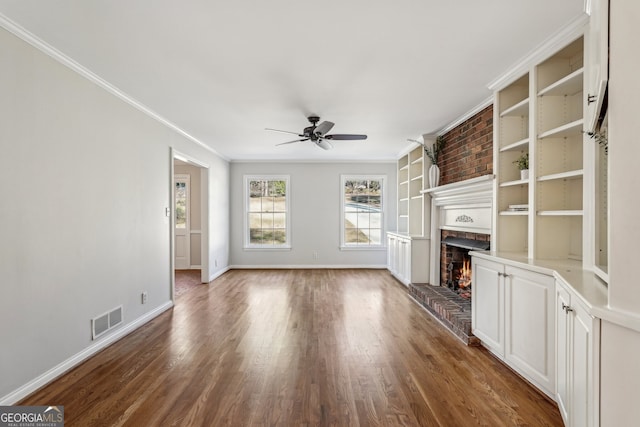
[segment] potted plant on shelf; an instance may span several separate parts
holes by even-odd
[[[432,145],[433,146],[429,147],[423,143],[425,153],[430,160],[432,164],[430,167],[428,172],[429,176],[429,184],[430,188],[438,187],[439,181],[440,171],[438,166],[439,156],[445,144],[445,140],[442,136],[438,136]]]
[[[520,171],[522,180],[527,180],[529,177],[529,153],[528,152],[521,154],[513,163],[517,166]]]

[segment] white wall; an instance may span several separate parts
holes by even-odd
[[[624,312],[633,317],[640,317],[640,284],[637,279],[640,235],[640,176],[637,172],[637,164],[640,157],[640,142],[637,123],[640,116],[640,81],[638,77],[640,66],[637,43],[640,36],[640,2],[625,0],[611,0],[610,31],[609,129],[610,197],[610,268],[609,301],[611,308]],[[601,371],[601,418],[603,427],[638,425],[640,418],[640,406],[637,400],[640,387],[640,365],[637,360],[640,353],[640,333],[603,320],[602,328]]]
[[[151,118],[8,32],[0,29],[0,155],[0,180],[3,186],[3,200],[0,204],[0,292],[0,402],[12,403],[40,376],[61,364],[69,364],[95,346],[91,340],[90,319],[122,304],[124,308],[124,330],[136,320],[170,306],[170,223],[164,212],[170,201],[170,146],[210,165],[211,216],[210,258],[218,260],[218,268],[211,262],[210,276],[225,269],[228,260],[229,198],[229,167],[228,163]],[[148,303],[142,306],[140,296],[142,290],[148,291]]]
[[[386,192],[386,220],[387,230],[396,230],[397,186],[395,162],[384,163],[270,163],[232,162],[231,170],[231,266],[313,266],[324,267],[331,266],[380,267],[386,265],[386,251],[356,250],[340,250],[340,174],[358,174],[387,175]],[[244,176],[253,174],[290,174],[290,197],[292,250],[288,251],[248,251],[243,249],[243,218]],[[313,258],[313,251],[318,252],[318,260]]]

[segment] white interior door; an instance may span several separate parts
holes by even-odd
[[[190,269],[190,175],[175,174],[174,177],[175,201],[175,269]]]

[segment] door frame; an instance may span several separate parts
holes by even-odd
[[[210,252],[209,243],[209,186],[210,166],[205,162],[194,157],[181,152],[170,146],[169,164],[170,163],[168,182],[169,182],[169,207],[165,213],[169,218],[169,232],[170,252],[169,256],[170,276],[170,291],[171,299],[175,304],[175,210],[174,159],[183,161],[200,168],[201,176],[200,194],[201,202],[201,283],[209,283],[209,267]],[[192,193],[190,197],[195,197]]]

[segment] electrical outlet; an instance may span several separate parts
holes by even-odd
[[[146,304],[147,303],[148,295],[146,291],[143,291],[141,295],[141,302],[142,304]]]

